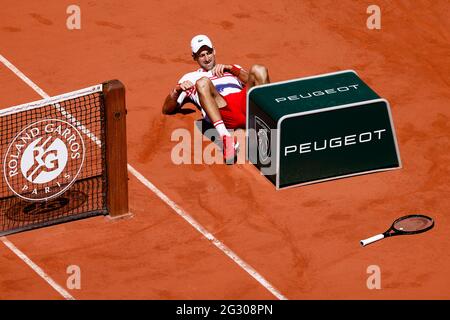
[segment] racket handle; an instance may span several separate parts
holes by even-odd
[[[360,241],[360,244],[363,246],[365,246],[379,240],[383,239],[385,236],[383,234],[379,234],[374,236]]]

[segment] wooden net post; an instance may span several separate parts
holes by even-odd
[[[124,85],[118,80],[113,80],[103,83],[103,90],[105,105],[106,129],[106,148],[107,186],[107,206],[110,217],[115,218],[129,214],[128,201],[128,183],[127,160],[126,118],[125,91]]]

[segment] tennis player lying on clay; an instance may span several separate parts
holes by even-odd
[[[231,164],[235,161],[238,144],[231,136],[228,129],[246,128],[246,96],[247,90],[257,85],[265,84],[270,82],[267,67],[260,65],[253,65],[248,72],[236,64],[216,64],[216,52],[210,39],[205,35],[198,35],[191,39],[192,56],[201,68],[184,75],[166,98],[162,110],[163,114],[171,114],[181,108],[184,103],[189,102],[194,104],[200,109],[205,120],[213,124],[223,141],[223,151],[224,159],[227,164]]]

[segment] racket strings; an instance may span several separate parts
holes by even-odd
[[[429,228],[433,225],[433,220],[429,218],[425,217],[409,217],[395,222],[393,227],[397,230],[404,232],[417,232],[428,229]]]

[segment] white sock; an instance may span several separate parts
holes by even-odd
[[[231,136],[224,124],[223,120],[220,120],[213,123],[214,126],[218,132],[221,138],[224,136]]]

